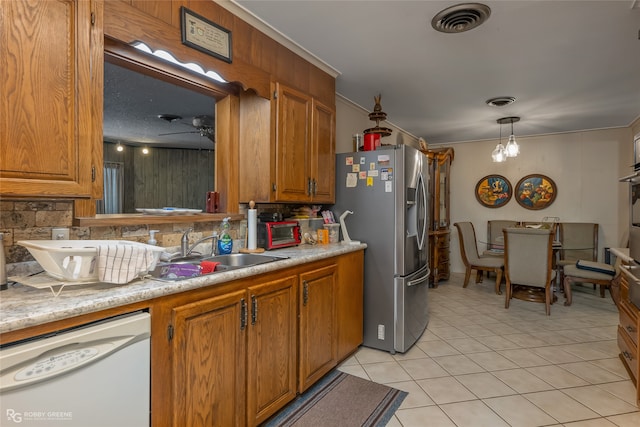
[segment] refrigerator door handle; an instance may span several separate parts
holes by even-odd
[[[418,285],[428,280],[428,278],[430,274],[430,270],[427,266],[426,272],[423,276],[417,279],[413,280],[407,282],[407,286],[413,286]]]
[[[418,186],[422,194],[422,207],[425,213],[428,212],[427,200],[426,187],[422,173],[419,174]],[[422,234],[418,243],[418,249],[423,250],[425,242],[425,237],[427,233],[427,223],[428,221],[426,217],[425,217],[422,224]],[[416,216],[419,222],[419,215]],[[417,226],[420,227],[420,224]]]

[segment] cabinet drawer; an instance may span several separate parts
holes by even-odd
[[[637,347],[638,343],[638,328],[636,319],[628,307],[626,302],[622,302],[619,307],[620,322],[620,326],[632,341],[634,343],[634,347]]]
[[[627,333],[619,325],[618,331],[618,335],[617,342],[621,352],[620,356],[623,361],[633,376],[633,380],[637,385],[638,371],[638,360],[637,349],[628,337]]]
[[[628,280],[625,274],[623,273],[625,272],[624,267],[622,270],[623,274],[621,274],[620,287],[620,300],[623,301],[628,301],[628,288],[629,290]]]

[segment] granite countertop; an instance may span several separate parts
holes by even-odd
[[[287,259],[246,268],[217,273],[185,280],[170,282],[151,279],[136,280],[125,285],[100,283],[81,285],[66,285],[56,297],[50,288],[38,289],[17,283],[12,285],[6,290],[0,292],[0,334],[50,322],[138,302],[243,278],[340,255],[366,248],[366,244],[337,244],[325,245],[301,245],[297,247],[268,251],[269,255],[288,257]]]

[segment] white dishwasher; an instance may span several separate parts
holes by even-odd
[[[112,318],[52,334],[0,347],[0,426],[10,426],[123,427],[150,426],[150,314],[145,312],[137,312]]]

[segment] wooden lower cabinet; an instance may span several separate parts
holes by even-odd
[[[152,305],[152,426],[255,426],[265,421],[355,351],[362,342],[363,264],[363,250],[336,257],[229,283],[161,299],[156,306]],[[171,380],[167,379],[169,368],[172,372]]]
[[[248,291],[249,301],[247,379],[247,425],[258,425],[296,396],[296,327],[297,322],[296,309],[297,297],[296,293],[298,278],[294,275],[249,287]]]
[[[337,329],[336,306],[337,272],[336,263],[331,265],[300,274],[300,281],[299,310],[300,314],[299,327],[299,391],[302,392],[337,365]]]
[[[358,251],[343,255],[339,258],[338,267],[337,308],[336,314],[338,331],[337,346],[337,361],[342,361],[352,354],[363,342],[363,316],[364,256],[364,251]]]
[[[617,341],[620,352],[619,357],[628,372],[630,377],[636,388],[636,405],[640,406],[640,335],[640,310],[631,303],[628,296],[629,280],[626,275],[626,271],[623,267],[620,279],[620,300],[618,305],[619,313],[619,323],[617,335]]]
[[[216,297],[209,298],[180,306],[173,309],[173,335],[172,339],[173,365],[173,426],[244,426],[245,400],[245,390],[244,383],[246,350],[245,327],[241,326],[241,320],[246,309],[246,291],[239,291]]]

